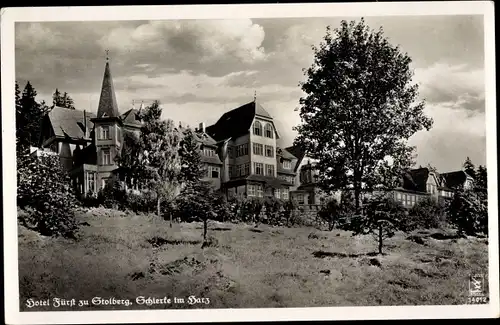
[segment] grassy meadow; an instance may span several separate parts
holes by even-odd
[[[321,231],[311,228],[289,228],[210,222],[208,233],[212,238],[210,246],[202,249],[202,223],[175,223],[171,229],[168,222],[152,216],[130,214],[99,208],[77,214],[82,226],[77,240],[43,237],[21,226],[18,228],[19,252],[20,307],[21,311],[178,308],[225,308],[420,305],[466,304],[468,295],[470,273],[483,273],[487,279],[488,246],[486,238],[442,238],[435,233],[447,234],[442,230],[418,231],[412,234],[399,234],[385,241],[385,255],[376,255],[377,245],[372,236],[351,236],[350,232],[337,230]],[[132,305],[95,305],[91,303],[93,297],[129,299]],[[53,307],[52,298],[88,300],[89,305]],[[136,297],[172,298],[171,304],[137,304]],[[29,298],[43,301],[50,299],[50,306],[27,308],[26,303]],[[184,303],[173,303],[173,297],[185,298]],[[197,296],[196,304],[189,304],[189,296]]]

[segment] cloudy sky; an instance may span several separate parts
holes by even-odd
[[[165,117],[195,126],[200,122],[211,125],[226,111],[251,101],[256,91],[258,100],[276,119],[282,135],[282,145],[288,146],[293,142],[294,132],[291,128],[300,122],[298,112],[294,112],[302,93],[297,83],[305,79],[302,70],[312,64],[311,44],[318,45],[325,33],[326,26],[338,27],[341,20],[358,18],[331,17],[327,18],[298,18],[276,19],[143,21],[16,23],[16,79],[23,88],[28,79],[38,91],[38,98],[51,102],[51,95],[56,87],[69,93],[78,109],[96,111],[97,107],[105,62],[105,49],[109,49],[110,62],[119,106],[122,112],[130,108],[133,101],[160,99]],[[417,164],[424,165],[430,163],[442,171],[458,169],[468,155],[477,164],[485,164],[484,38],[482,16],[409,16],[403,17],[373,17],[364,19],[371,28],[377,29],[382,26],[391,43],[397,44],[413,58],[414,81],[420,83],[420,95],[427,100],[426,113],[434,119],[433,130],[418,133],[410,139],[410,143],[417,146]]]

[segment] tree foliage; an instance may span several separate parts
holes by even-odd
[[[394,186],[403,169],[412,165],[414,148],[407,145],[407,139],[419,130],[432,128],[432,120],[424,115],[424,102],[417,102],[418,86],[412,83],[413,74],[409,66],[411,59],[397,47],[391,45],[383,35],[383,30],[371,31],[362,20],[358,23],[342,21],[340,28],[333,31],[328,26],[326,35],[319,47],[313,47],[315,57],[313,65],[305,71],[308,80],[300,84],[306,96],[300,99],[300,116],[303,122],[295,129],[299,132],[294,144],[304,147],[312,158],[318,159],[319,183],[326,192],[351,186],[354,190],[356,208],[359,212],[360,197],[363,187],[369,190],[378,185],[389,187]]]
[[[21,151],[28,151],[30,146],[37,146],[40,139],[42,118],[51,110],[43,101],[39,103],[36,100],[37,92],[30,82],[28,81],[21,95],[17,81],[15,86],[16,88],[15,92],[16,96],[15,100],[16,112],[16,139],[18,155],[22,155]]]
[[[418,226],[425,229],[438,228],[444,221],[443,217],[445,213],[445,209],[443,205],[436,201],[429,198],[419,201],[410,209],[409,213]]]
[[[463,165],[463,167],[466,173],[475,179],[476,177],[475,165],[472,162],[470,158],[471,157],[467,157]]]
[[[217,195],[210,183],[205,181],[201,181],[197,182],[191,182],[183,188],[181,193],[177,198],[177,210],[180,214],[183,221],[202,221],[204,226],[203,237],[205,241],[207,238],[208,224],[209,220],[212,220],[216,218],[215,202],[217,201]]]
[[[75,109],[73,100],[66,91],[62,94],[56,87],[56,89],[52,97],[53,99],[53,105],[70,109],[74,110]]]
[[[200,142],[196,139],[195,135],[192,129],[188,128],[184,132],[182,139],[180,143],[180,153],[179,151],[181,165],[180,176],[180,181],[186,183],[199,182],[203,177],[206,171],[203,167],[200,152],[201,146]]]
[[[162,216],[161,210],[162,202],[164,206],[170,207],[173,201],[180,191],[180,177],[181,163],[179,153],[180,143],[182,136],[181,132],[175,127],[172,120],[162,120],[161,117],[162,110],[158,101],[154,101],[152,105],[144,109],[140,117],[143,122],[139,138],[130,133],[127,134],[124,140],[124,150],[116,160],[125,177],[130,180],[134,180],[142,188],[155,194],[157,202],[157,212],[158,216]],[[172,214],[170,210],[170,220],[172,223]]]
[[[447,206],[447,211],[451,222],[457,226],[459,233],[470,235],[475,235],[479,233],[488,234],[488,211],[487,198],[486,194],[475,191],[471,189],[459,189],[456,190],[452,199]]]
[[[78,229],[78,224],[74,215],[74,209],[77,205],[73,187],[71,185],[69,177],[63,168],[57,155],[50,155],[38,157],[31,155],[25,155],[18,158],[20,162],[18,166],[17,177],[18,188],[17,193],[17,203],[20,208],[25,209],[29,212],[27,219],[21,220],[24,225],[37,231],[43,235],[52,236],[56,236],[61,235],[66,237],[70,237],[74,236]]]
[[[353,220],[351,224],[353,235],[364,234],[372,234],[378,243],[378,253],[383,254],[383,240],[393,237],[396,231],[408,232],[416,228],[415,222],[409,217],[405,208],[390,195],[383,194],[381,195],[376,195],[369,199],[364,210],[365,214],[356,216]]]

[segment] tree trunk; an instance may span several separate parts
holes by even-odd
[[[381,256],[383,254],[382,249],[383,245],[382,228],[382,223],[379,223],[378,228],[378,252]]]
[[[173,211],[172,213],[171,209],[169,209],[169,213],[170,219],[169,217],[170,221],[170,228],[172,228],[173,218]]]
[[[203,222],[204,226],[203,237],[204,241],[206,241],[207,236],[208,220],[209,219],[204,219]]]
[[[157,201],[157,214],[160,219],[161,217],[161,198],[158,198]]]

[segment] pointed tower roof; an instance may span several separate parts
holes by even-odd
[[[97,114],[97,118],[108,117],[119,117],[117,102],[112,78],[109,65],[109,61],[107,58],[103,79],[102,86],[99,103]]]

